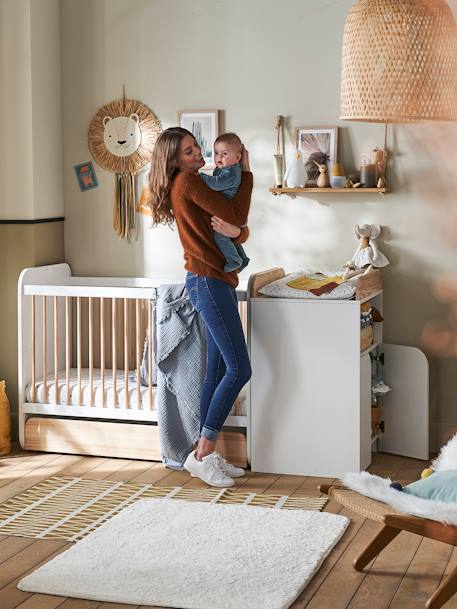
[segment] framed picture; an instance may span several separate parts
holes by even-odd
[[[320,173],[315,163],[324,164],[326,161],[329,169],[329,176],[333,164],[337,162],[337,151],[338,127],[299,127],[296,131],[296,148],[301,152],[307,175],[307,179],[306,186],[315,186]]]
[[[84,163],[74,166],[79,186],[81,191],[86,191],[90,189],[94,188],[98,186],[98,182],[93,165],[91,161]]]
[[[179,126],[188,129],[195,137],[202,150],[202,154],[205,161],[205,168],[214,168],[213,147],[214,141],[219,134],[219,110],[188,110],[178,112],[178,122]]]

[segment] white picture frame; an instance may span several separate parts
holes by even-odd
[[[325,154],[328,168],[329,176],[333,165],[337,162],[338,127],[334,126],[311,126],[296,128],[296,148],[301,152],[303,161],[308,178],[305,186],[312,187],[316,185],[319,172],[317,166],[313,163],[313,159],[322,164],[323,160],[319,160],[319,155]]]
[[[214,140],[219,136],[219,110],[183,110],[178,112],[178,125],[188,130],[192,133],[201,147],[203,157],[205,161],[205,165],[204,169],[210,169],[215,168],[213,149]]]

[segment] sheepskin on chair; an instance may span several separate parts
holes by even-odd
[[[367,472],[347,473],[342,479],[343,484],[348,488],[363,495],[390,505],[396,511],[445,523],[457,525],[457,503],[449,503],[435,500],[425,499],[390,488],[391,480],[374,475]],[[455,434],[441,450],[439,456],[432,462],[432,468],[436,471],[457,470],[457,434]]]

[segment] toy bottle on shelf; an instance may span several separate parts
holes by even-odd
[[[360,177],[360,181],[363,187],[368,188],[372,188],[376,187],[377,181],[377,167],[375,163],[372,163],[370,154],[362,154],[361,158]]]

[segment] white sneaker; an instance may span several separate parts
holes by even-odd
[[[224,457],[218,453],[219,460],[223,473],[227,476],[232,478],[236,478],[243,477],[246,473],[244,469],[239,467],[234,466],[234,465],[229,463]],[[195,477],[195,474],[191,474],[192,477]]]
[[[195,451],[192,451],[188,456],[184,464],[184,468],[194,476],[199,478],[207,484],[211,486],[223,488],[233,486],[235,483],[233,479],[225,474],[222,467],[222,459],[218,453],[214,452],[198,461],[195,457]]]
[[[232,478],[236,478],[243,477],[246,473],[244,469],[240,467],[237,467],[230,463],[223,457],[219,453],[219,456],[221,463],[223,473],[228,476]]]

